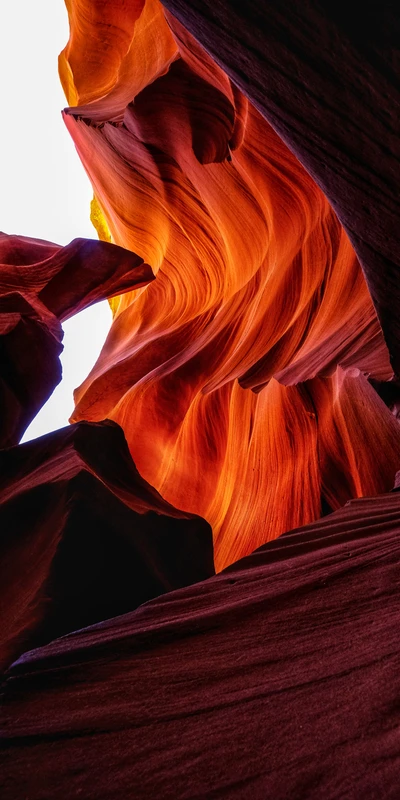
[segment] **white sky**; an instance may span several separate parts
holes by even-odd
[[[63,0],[8,0],[2,9],[2,23],[0,27],[0,68],[1,82],[0,105],[0,230],[65,244],[77,237],[98,238],[89,220],[89,207],[92,190],[74,147],[62,121],[60,111],[67,104],[58,77],[57,56],[68,40],[68,19]],[[23,442],[66,425],[73,408],[72,391],[86,376],[97,358],[111,323],[111,313],[107,302],[102,302],[82,312],[64,324],[63,380],[26,432]]]

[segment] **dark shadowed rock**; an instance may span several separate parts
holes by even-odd
[[[47,400],[60,381],[62,371],[59,356],[63,349],[62,341],[63,335],[61,325],[56,318],[47,313],[42,314],[28,301],[16,292],[0,297],[0,447],[7,447],[17,443],[32,420]]]
[[[397,798],[400,775],[399,727],[400,651],[398,632],[400,613],[400,494],[395,492],[375,498],[356,500],[323,520],[283,535],[212,579],[152,601],[135,612],[70,635],[29,653],[11,667],[5,686],[3,724],[7,787],[3,798],[116,798],[243,798],[255,800],[298,798]]]
[[[133,253],[107,242],[77,239],[64,247],[44,241],[0,233],[0,447],[7,447],[18,442],[25,430],[62,378],[59,357],[62,350],[63,331],[60,323],[94,302],[148,283],[154,276],[149,266]]]
[[[123,613],[162,593],[206,578],[214,573],[211,529],[204,520],[173,508],[139,475],[131,459],[122,431],[115,423],[105,422],[96,424],[80,423],[21,446],[0,452],[0,583],[1,587],[0,662],[3,666],[31,647],[92,623]]]

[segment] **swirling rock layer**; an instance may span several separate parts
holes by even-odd
[[[77,239],[64,247],[45,241],[0,233],[0,447],[6,447],[17,443],[29,424],[61,379],[59,355],[62,351],[63,332],[60,323],[82,310],[92,303],[136,286],[142,286],[154,278],[151,269],[136,255],[109,243]]]
[[[389,0],[370,0],[360,15],[350,13],[346,4],[324,0],[317,2],[251,0],[244,5],[228,0],[165,0],[164,5],[176,15],[252,101],[303,163],[327,196],[348,234],[361,261],[389,348],[394,369],[399,375],[400,365],[399,281],[400,259],[400,238],[398,220],[398,201],[400,138],[396,122],[400,106],[400,89],[398,75],[400,20],[397,4]]]
[[[60,58],[60,76],[70,105],[63,116],[94,189],[92,219],[104,244],[75,242],[63,249],[47,243],[2,237],[0,312],[4,435],[13,442],[54,381],[61,338],[60,321],[101,296],[112,296],[113,325],[96,365],[76,393],[75,426],[0,454],[1,600],[0,655],[7,672],[3,684],[3,797],[8,800],[159,798],[163,800],[397,798],[399,793],[399,619],[400,491],[388,492],[400,467],[399,245],[398,200],[400,141],[395,121],[399,106],[399,12],[391,2],[368,2],[354,21],[349,8],[330,2],[165,0],[173,15],[156,0],[67,0],[71,37]],[[212,535],[217,570],[239,561],[213,577]],[[38,376],[32,374],[32,349],[37,352]]]
[[[122,426],[139,470],[171,503],[207,517],[213,528],[218,570],[281,532],[319,517],[322,509],[337,508],[351,497],[388,490],[400,465],[398,424],[367,384],[367,378],[379,384],[391,381],[393,373],[383,335],[360,266],[348,238],[324,195],[274,130],[223,71],[171,14],[147,16],[157,5],[145,3],[130,27],[129,66],[131,102],[120,94],[121,61],[120,38],[126,34],[117,9],[107,7],[107,36],[112,25],[114,61],[100,57],[107,38],[99,19],[91,18],[92,46],[90,58],[101,63],[102,79],[81,59],[74,37],[79,28],[72,13],[70,42],[62,58],[68,58],[78,107],[67,109],[63,116],[96,192],[95,219],[114,241],[140,254],[158,276],[152,285],[140,293],[135,291],[113,301],[114,324],[97,363],[77,393],[73,420],[112,418]],[[132,55],[147,47],[148,83],[141,82],[142,60]],[[158,29],[161,33],[157,54],[152,47]],[[71,5],[79,14],[83,7],[78,0]],[[116,91],[121,102],[116,110]]]
[[[4,667],[26,650],[71,631],[130,610],[161,593],[207,578],[214,573],[211,529],[205,521],[183,513],[169,505],[141,477],[132,461],[122,432],[114,422],[94,424],[80,423],[21,446],[0,452],[0,568],[1,576],[0,665]]]

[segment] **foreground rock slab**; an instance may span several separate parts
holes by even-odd
[[[342,509],[316,523],[287,533],[210,580],[151,601],[135,612],[70,635],[25,655],[10,668],[4,690],[3,723],[6,800],[29,796],[30,800],[60,798],[162,798],[166,800],[197,798],[245,798],[251,799],[397,797],[400,774],[399,722],[400,662],[399,624],[400,612],[400,492],[394,492],[374,498],[351,501]]]
[[[171,506],[139,475],[131,458],[122,431],[114,422],[95,424],[82,423],[56,432],[24,445],[0,452],[0,666],[4,667],[26,650],[66,633],[136,608],[140,604],[160,594],[209,577],[214,573],[211,527],[201,518],[184,514]]]

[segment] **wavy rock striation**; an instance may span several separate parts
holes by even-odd
[[[59,356],[62,351],[63,332],[60,323],[97,301],[147,283],[154,278],[152,271],[138,256],[109,243],[77,239],[64,247],[45,241],[0,233],[0,447],[8,447],[17,443],[30,423],[62,378]]]
[[[7,670],[2,685],[3,800],[160,798],[164,800],[398,798],[400,771],[399,741],[400,371],[398,198],[400,141],[395,121],[399,108],[399,11],[390,0],[370,0],[356,17],[334,2],[166,0],[169,12],[156,0],[67,0],[71,37],[59,60],[60,74],[69,104],[63,116],[94,189],[92,219],[103,243],[76,241],[64,248],[44,242],[0,235],[1,444],[15,442],[59,379],[60,321],[103,296],[112,297],[113,324],[96,365],[77,392],[73,426],[28,444],[0,451],[1,666]]]
[[[101,77],[79,57],[77,18],[85,7],[77,0],[70,7],[71,39],[62,57],[62,76],[68,62],[78,107],[66,109],[64,119],[95,190],[95,219],[114,241],[139,253],[158,277],[145,291],[128,293],[113,301],[114,321],[99,360],[77,393],[73,420],[112,418],[123,427],[133,456],[142,474],[173,504],[206,517],[213,527],[218,570],[281,532],[316,519],[324,508],[336,508],[351,497],[388,490],[400,465],[398,425],[369,387],[366,378],[380,385],[392,380],[393,371],[378,319],[361,270],[349,240],[324,195],[270,125],[180,23],[153,2],[145,5],[130,26],[129,67],[131,103],[120,92],[122,74],[128,69],[118,43],[122,36],[119,6],[106,8],[107,32],[102,22],[92,17],[90,63],[101,63]],[[142,60],[133,56],[147,51],[148,83],[142,83]],[[108,35],[114,36],[110,58],[101,59]],[[160,43],[156,55],[152,45],[159,29]],[[147,26],[143,22],[158,7]]]
[[[281,536],[210,580],[154,600],[134,612],[70,635],[23,656],[10,670],[5,687],[3,730],[7,786],[3,800],[29,794],[30,800],[80,795],[88,798],[230,798],[325,798],[397,797],[400,768],[398,741],[399,711],[399,619],[400,493],[353,501],[323,520]]]
[[[398,201],[400,138],[397,120],[400,107],[400,87],[398,77],[400,22],[397,4],[389,0],[371,0],[364,7],[361,15],[350,13],[346,4],[327,1],[303,3],[284,0],[272,3],[256,0],[237,5],[231,0],[164,0],[164,5],[174,13],[224,69],[260,111],[309,171],[330,201],[352,242],[362,265],[390,352],[395,373],[400,373],[400,336],[399,307],[400,235],[398,221]]]

